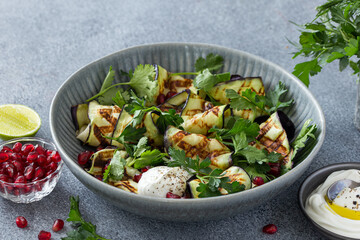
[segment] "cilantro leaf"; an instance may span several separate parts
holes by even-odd
[[[139,169],[143,168],[147,166],[155,166],[160,164],[164,162],[163,158],[167,156],[167,154],[165,153],[160,152],[158,149],[153,149],[155,150],[148,150],[144,152],[138,157],[133,160],[131,164],[133,164],[134,168]]]
[[[316,125],[310,125],[312,119],[308,119],[304,124],[301,130],[296,138],[292,143],[291,145],[293,148],[293,155],[292,153],[291,159],[293,159],[300,148],[301,148],[305,147],[305,143],[308,139],[309,138],[314,138],[315,140],[315,136],[314,134],[317,130],[317,129]]]
[[[218,71],[223,65],[223,61],[224,61],[223,57],[219,55],[215,55],[212,53],[211,53],[206,56],[206,59],[205,59],[201,57],[196,60],[195,65],[195,69],[197,72],[201,72],[206,69],[207,69],[211,72],[214,71]]]
[[[161,112],[160,110],[160,114],[159,117],[156,122],[156,126],[157,126],[161,134],[164,134],[168,126],[171,126],[169,125],[176,127],[180,126],[184,121],[176,112],[177,111],[173,109],[169,109],[168,112]]]
[[[155,94],[156,94],[158,87],[158,83],[156,79],[154,79],[156,74],[155,69],[156,68],[152,65],[147,64],[143,65],[141,64],[136,67],[131,79],[129,83],[130,85],[135,91],[139,97],[143,97],[148,100],[152,101]]]
[[[208,91],[218,83],[230,80],[231,76],[229,72],[220,74],[212,74],[209,69],[206,69],[201,72],[200,73],[193,81],[194,86],[199,89],[203,89],[204,91]]]
[[[65,240],[76,240],[80,239],[99,240],[110,240],[105,238],[104,238],[97,234],[96,231],[96,226],[94,225],[90,222],[86,222],[81,215],[79,208],[79,196],[75,197],[71,196],[70,199],[70,208],[69,217],[67,220],[68,222],[72,222],[75,227],[75,229],[71,231],[67,232],[67,237],[63,238],[60,239]]]
[[[106,178],[104,176],[104,181],[107,181],[109,178],[115,181],[119,181],[123,178],[124,174],[124,170],[126,163],[125,159],[121,151],[115,151],[115,152],[112,158],[108,167],[109,170],[107,175]]]

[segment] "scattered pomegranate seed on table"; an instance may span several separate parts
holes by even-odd
[[[40,231],[39,236],[38,234],[38,239],[41,240],[50,240],[51,238],[51,234],[50,232],[42,231],[44,230]]]
[[[267,224],[269,225],[264,226],[262,231],[265,233],[270,234],[275,234],[277,232],[277,228],[276,225],[272,224]]]
[[[24,219],[26,218],[22,216],[18,216],[16,219],[16,225],[20,228],[25,228],[27,225],[28,224],[26,219]]]
[[[52,225],[52,230],[55,232],[57,232],[63,229],[64,225],[64,221],[60,219],[56,219],[58,220],[55,220],[53,226]]]

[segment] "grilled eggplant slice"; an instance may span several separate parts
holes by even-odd
[[[162,104],[159,106],[158,107],[162,112],[170,110],[168,109],[172,109],[176,110],[177,113],[180,113],[182,110],[184,105],[188,100],[191,92],[189,89],[185,89],[185,90],[179,93],[168,99]]]
[[[228,177],[230,179],[230,183],[236,181],[245,186],[245,190],[250,189],[252,186],[252,182],[250,177],[248,173],[243,169],[237,166],[233,166],[227,169],[223,172],[224,176],[224,177]],[[220,192],[224,195],[228,194],[228,192],[224,189],[220,189]]]
[[[229,148],[228,148],[222,143],[215,139],[209,139],[205,136],[200,134],[189,133],[181,130],[170,125],[165,133],[164,145],[167,150],[170,147],[183,150],[185,151],[187,157],[196,158],[197,156],[202,160],[208,157],[211,161],[210,167],[215,168],[219,168],[224,170],[232,165],[231,153]]]
[[[156,102],[157,98],[160,94],[164,94],[165,90],[165,86],[167,83],[169,75],[168,74],[167,70],[158,65],[154,65],[155,70],[156,74],[154,80],[158,82],[156,92],[152,99],[150,99],[147,103],[148,106],[152,106],[156,105]]]
[[[164,138],[155,124],[158,118],[158,116],[156,113],[152,112],[148,112],[144,117],[143,122],[144,126],[146,129],[145,136],[148,137],[148,143],[152,145],[153,146],[160,147],[158,146],[163,146],[164,140]]]
[[[174,92],[179,93],[187,89],[196,94],[198,93],[198,89],[194,87],[192,79],[187,79],[181,76],[177,75],[178,76],[171,76],[169,80],[168,81],[168,90]]]
[[[115,138],[119,137],[120,135],[133,118],[134,117],[127,112],[126,113],[125,107],[126,106],[124,106],[121,111],[120,115],[117,122],[116,127],[113,133],[112,137]],[[115,140],[111,140],[111,145],[119,147],[119,148],[124,149],[124,146],[120,143]]]
[[[210,129],[215,126],[219,128],[223,128],[225,122],[225,118],[231,115],[231,112],[229,108],[229,105],[224,105],[220,106],[216,106],[202,113],[199,113],[190,118],[187,119],[182,125],[183,128],[188,132],[200,134],[207,135],[209,130]]]
[[[263,122],[260,126],[260,130],[259,134],[256,138],[259,143],[256,143],[255,146],[260,149],[265,148],[269,153],[274,151],[282,155],[282,157],[286,157],[290,152],[290,147],[286,132],[282,126],[279,117],[276,112],[271,115],[267,121]]]
[[[213,106],[214,105],[210,102],[206,101],[198,95],[191,93],[187,101],[185,106],[182,111],[180,115],[183,119],[185,121],[190,118],[197,114],[202,113],[207,110],[212,108]]]
[[[121,110],[118,106],[108,106],[100,105],[97,101],[93,101],[89,103],[89,107],[88,114],[90,121],[89,125],[90,125],[88,129],[89,133],[85,143],[91,146],[108,145],[110,144],[110,140],[102,136],[111,137],[113,133],[120,114]]]
[[[200,185],[201,181],[199,179],[196,179],[189,181],[187,184],[189,190],[192,198],[199,198],[199,194],[201,193],[196,190],[199,185]]]
[[[114,154],[115,150],[116,149],[103,149],[99,151],[98,151],[91,156],[91,160],[92,162],[90,170],[87,172],[93,175],[102,175],[104,166],[111,160]]]
[[[72,106],[71,109],[72,119],[76,129],[78,131],[89,124],[90,122],[90,120],[88,116],[88,104],[78,104],[80,105]]]
[[[118,181],[113,183],[114,186],[128,192],[131,192],[137,194],[138,192],[138,183],[132,180],[133,179],[127,179],[129,180]]]

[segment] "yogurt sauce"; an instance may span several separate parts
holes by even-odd
[[[313,191],[307,199],[305,205],[305,209],[306,213],[310,216],[312,220],[321,226],[330,231],[343,236],[354,238],[360,238],[360,220],[352,220],[341,216],[336,213],[331,208],[327,202],[325,198],[328,188],[335,182],[342,179],[349,179],[360,183],[360,171],[355,169],[345,170],[335,172],[329,175],[325,182]],[[351,191],[346,190],[341,192],[341,197],[344,199],[350,196],[345,194],[351,192]],[[337,201],[337,205],[346,205],[348,201]],[[357,192],[360,192],[360,188],[355,188]]]

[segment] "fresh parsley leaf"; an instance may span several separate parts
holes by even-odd
[[[120,151],[115,151],[115,152],[112,158],[108,167],[109,170],[107,175],[105,179],[105,175],[103,181],[108,180],[109,178],[115,181],[119,181],[123,178],[124,174],[124,170],[126,163],[126,161],[123,155],[125,155]]]
[[[218,71],[223,65],[223,61],[224,61],[223,57],[219,55],[215,55],[212,53],[211,53],[207,55],[205,59],[201,57],[196,60],[195,65],[195,70],[198,72],[202,72],[203,70],[208,69],[210,72],[214,71]]]
[[[154,79],[156,74],[154,65],[148,65],[150,64],[143,65],[141,64],[136,67],[132,77],[129,83],[132,88],[134,89],[138,96],[142,98],[143,97],[148,100],[152,101],[155,94],[156,94],[158,87],[158,83],[156,79]]]
[[[121,91],[117,91],[114,97],[112,97],[112,101],[118,106],[121,108],[126,104],[126,102],[124,98],[120,92]]]
[[[214,74],[211,73],[209,69],[205,69],[193,80],[193,84],[196,88],[201,89],[205,91],[209,91],[212,88],[218,83],[226,81],[229,81],[231,77],[230,73]]]
[[[169,125],[176,127],[180,126],[184,121],[176,112],[176,110],[172,109],[170,109],[166,112],[162,112],[159,108],[160,112],[160,113],[159,117],[156,122],[156,125],[159,130],[161,134],[164,134],[168,126],[171,126]]]
[[[298,51],[294,53],[293,58],[300,56],[308,57],[312,59],[296,65],[293,74],[303,81],[306,86],[309,86],[309,77],[314,75],[321,71],[323,66],[335,60],[339,59],[339,70],[343,71],[349,64],[360,79],[360,74],[356,70],[360,65],[356,67],[352,64],[350,58],[353,56],[360,57],[359,43],[360,39],[359,32],[360,15],[359,14],[360,2],[349,0],[329,0],[324,4],[318,7],[315,19],[304,25],[300,25],[301,34],[299,37],[299,45],[289,42],[297,47]]]
[[[145,132],[146,132],[146,128],[136,128],[130,125],[127,125],[119,137],[115,138],[110,137],[106,137],[106,138],[114,140],[122,144],[125,144],[129,142],[132,143],[136,142],[141,138],[142,138]]]
[[[286,86],[281,82],[279,82],[272,91],[267,91],[269,92],[265,95],[266,105],[270,108],[266,111],[270,113],[270,114],[277,111],[278,109],[288,107],[292,105],[293,101],[294,100],[290,100],[285,102],[281,102],[280,100],[281,96],[287,92]]]
[[[317,129],[316,125],[310,125],[312,119],[308,119],[304,124],[301,130],[296,138],[292,143],[291,145],[293,148],[293,153],[291,157],[291,159],[293,159],[300,148],[306,147],[305,146],[305,144],[309,137],[315,139],[315,135],[314,135],[317,130]]]
[[[249,145],[238,151],[232,156],[234,157],[236,163],[237,159],[236,158],[245,158],[247,162],[247,163],[251,164],[256,163],[261,164],[271,162],[278,162],[281,155],[277,153],[273,152],[269,153],[264,149],[258,149],[253,146]]]
[[[155,150],[148,150],[144,152],[140,155],[141,156],[136,158],[132,161],[131,166],[133,163],[134,168],[139,169],[143,168],[147,166],[155,166],[160,164],[164,162],[163,158],[167,156],[167,154],[165,153],[160,152],[158,149],[153,149]]]
[[[97,234],[96,231],[96,226],[94,225],[90,222],[86,222],[81,215],[79,208],[79,196],[75,197],[71,196],[70,199],[70,209],[69,216],[67,220],[68,222],[72,222],[75,227],[75,230],[70,231],[67,233],[67,237],[63,238],[60,239],[65,240],[77,240],[81,239],[96,240],[110,240],[105,238],[104,238]]]

